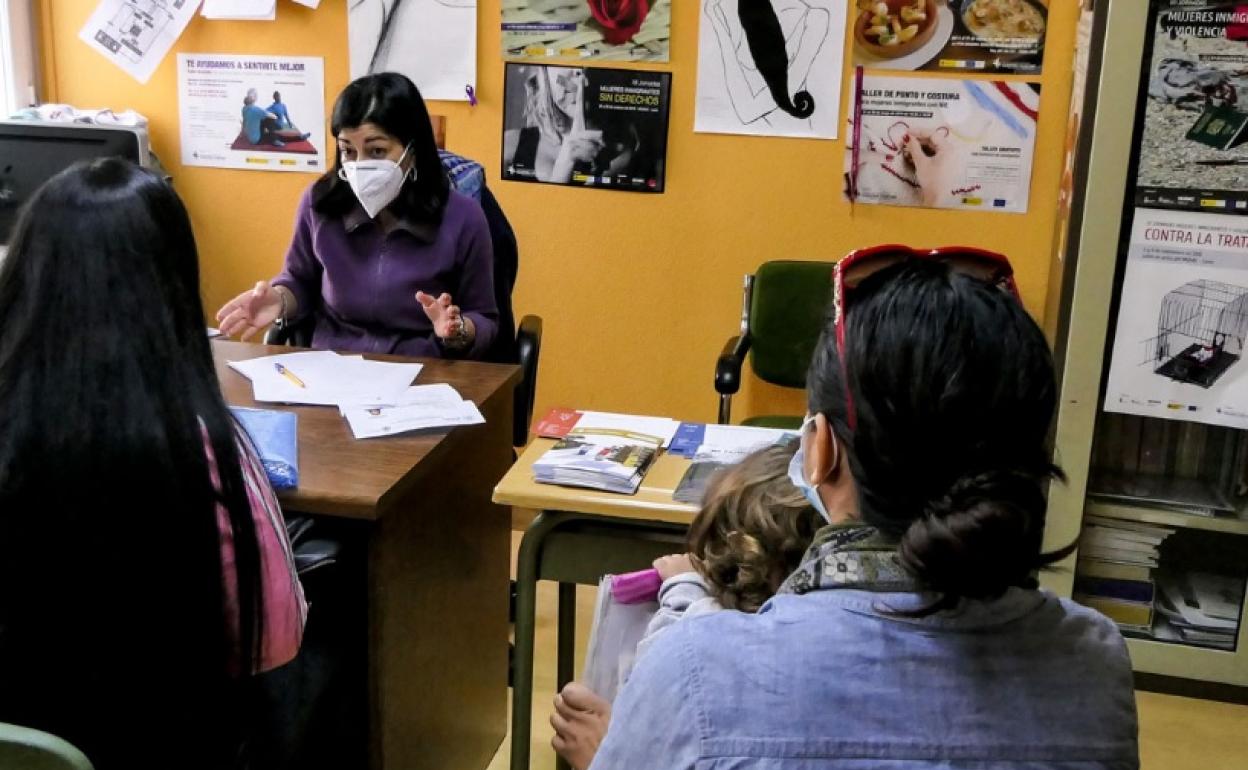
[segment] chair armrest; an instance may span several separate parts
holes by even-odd
[[[264,338],[264,343],[268,345],[288,345],[298,347],[310,347],[314,323],[312,316],[308,316],[298,322],[280,327],[276,324],[272,325],[266,332]]]
[[[715,374],[715,390],[722,395],[732,395],[737,393],[740,387],[742,366],[751,344],[751,337],[748,332],[729,339],[724,346],[717,360]]]
[[[264,344],[269,345],[287,345],[292,344],[293,331],[290,327],[280,326],[274,324],[268,328],[263,339]]]
[[[523,317],[518,324],[516,339],[516,362],[521,367],[522,378],[514,392],[514,417],[513,446],[523,446],[528,441],[529,427],[532,422],[543,328],[542,319],[537,316],[529,315]]]

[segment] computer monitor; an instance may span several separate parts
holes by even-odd
[[[60,171],[81,160],[101,157],[120,156],[141,165],[149,165],[149,148],[146,128],[32,121],[0,121],[0,253],[8,241],[18,210],[39,186]]]

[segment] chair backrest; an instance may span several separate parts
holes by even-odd
[[[12,768],[24,770],[93,770],[92,764],[82,752],[64,740],[45,732],[6,723],[0,723],[0,768]]]
[[[482,186],[480,202],[488,223],[493,248],[494,290],[498,315],[498,329],[495,339],[482,358],[487,361],[502,363],[513,363],[517,362],[516,341],[516,326],[511,297],[518,271],[518,245],[514,231],[489,187]]]
[[[755,273],[749,311],[749,327],[751,339],[750,358],[753,370],[759,378],[773,384],[796,388],[804,387],[808,367],[831,306],[833,262],[787,261],[772,261],[762,264]]]

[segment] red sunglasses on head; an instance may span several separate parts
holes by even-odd
[[[848,293],[870,276],[888,267],[910,259],[930,260],[945,263],[954,271],[967,274],[1001,288],[1017,300],[1021,301],[1009,260],[1002,254],[972,247],[945,247],[927,250],[920,250],[901,245],[890,244],[852,251],[836,264],[833,275],[834,324],[838,354],[841,361],[850,429],[856,428],[856,416],[849,385],[844,353],[846,331],[844,320]]]

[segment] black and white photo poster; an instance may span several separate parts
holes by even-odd
[[[838,137],[847,0],[701,0],[695,127],[697,132],[807,138],[834,139]]]
[[[1243,361],[1248,333],[1248,219],[1217,214],[1136,208],[1131,234],[1105,398],[1105,411],[1206,423],[1248,429],[1248,362]]]
[[[506,69],[502,179],[642,192],[664,192],[671,74],[664,72],[509,63]]]

